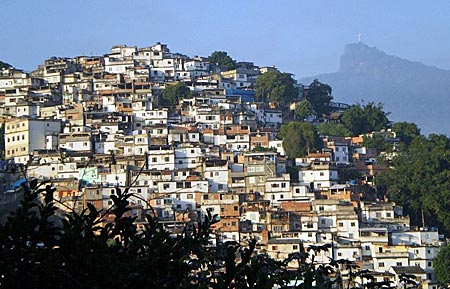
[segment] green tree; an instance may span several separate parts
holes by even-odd
[[[307,99],[310,101],[311,105],[317,116],[321,116],[324,114],[328,114],[331,110],[330,103],[333,98],[332,94],[332,88],[328,85],[322,83],[316,79],[309,85],[309,87],[307,95]]]
[[[255,88],[255,96],[258,101],[275,103],[276,104],[283,108],[287,107],[287,105],[298,97],[299,93],[298,89],[294,85],[295,83],[290,73],[282,73],[277,70],[273,70],[265,73],[259,76],[256,81]]]
[[[341,118],[343,125],[352,132],[352,135],[358,135],[374,131],[378,131],[384,128],[386,128],[389,122],[387,115],[383,110],[383,105],[379,103],[377,105],[371,102],[366,105],[362,106],[358,104],[353,105],[344,112]]]
[[[178,104],[179,99],[189,97],[191,96],[191,92],[189,88],[186,86],[184,82],[177,82],[177,83],[173,85],[167,85],[163,92],[162,96],[163,104],[166,105],[170,106],[174,106]]]
[[[306,99],[304,99],[302,100],[296,104],[295,111],[295,116],[301,121],[302,121],[307,117],[313,114],[311,103]]]
[[[446,285],[450,284],[450,244],[448,244],[444,247],[440,248],[439,252],[436,257],[433,261],[433,265],[436,276],[440,282],[444,285]]]
[[[350,131],[341,124],[329,123],[321,123],[321,124],[317,126],[318,131],[321,135],[328,136],[339,136],[343,137],[352,135]]]
[[[343,125],[350,131],[352,135],[359,135],[363,133],[367,132],[367,127],[365,119],[363,107],[361,105],[357,104],[358,105],[353,105],[348,108],[343,114],[341,118]]]
[[[375,148],[379,152],[391,152],[393,147],[390,143],[386,141],[386,140],[382,135],[378,134],[373,134],[372,136],[366,135],[363,136],[363,146],[370,148]]]
[[[398,138],[400,138],[401,142],[402,142],[407,145],[410,145],[413,139],[418,136],[420,135],[420,130],[417,126],[416,124],[407,122],[398,122],[393,124],[392,128],[395,132]]]
[[[364,113],[369,131],[378,131],[382,129],[385,129],[389,123],[389,120],[387,116],[389,114],[385,112],[383,110],[383,104],[381,103],[376,104],[372,102],[369,102],[368,104],[364,106]]]
[[[302,122],[291,122],[286,125],[282,125],[281,132],[282,130],[283,141],[282,145],[287,154],[290,158],[294,158],[303,156],[307,155],[310,151],[314,152],[322,149],[323,145],[322,140],[318,134],[316,128],[313,124]]]
[[[422,136],[418,136],[413,139],[411,145],[402,147],[396,157],[391,161],[390,168],[380,174],[376,179],[377,187],[382,193],[386,193],[390,199],[404,206],[406,212],[410,213],[412,225],[422,225],[421,215],[423,211],[425,218],[425,225],[432,226],[438,226],[446,232],[450,231],[450,141],[445,135],[431,135],[428,139]]]
[[[231,70],[236,68],[236,61],[231,58],[225,51],[214,51],[207,59],[209,62],[217,65],[226,69],[227,70]]]

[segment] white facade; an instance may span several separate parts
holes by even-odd
[[[326,164],[327,165],[315,165],[309,169],[304,169],[299,171],[299,182],[308,185],[313,183],[316,190],[326,190],[338,183],[338,174],[337,170]]]
[[[26,163],[29,158],[29,154],[35,150],[47,148],[47,136],[57,136],[61,131],[61,121],[53,119],[39,119],[17,118],[5,123],[5,158],[10,159],[14,158],[15,162],[20,163]]]
[[[158,147],[154,148],[151,148],[148,153],[148,169],[153,170],[172,170],[172,172],[175,168],[175,155],[174,150],[173,148],[165,147]]]

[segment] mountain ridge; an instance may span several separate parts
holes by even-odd
[[[425,135],[433,133],[450,135],[450,124],[442,124],[443,117],[450,115],[450,71],[427,65],[420,62],[407,60],[397,56],[389,55],[375,47],[370,47],[362,43],[353,43],[345,45],[344,52],[340,59],[340,66],[337,72],[331,73],[325,73],[314,76],[301,78],[300,83],[309,84],[315,79],[328,84],[333,88],[333,96],[336,101],[351,103],[372,102],[384,104],[385,111],[391,112],[390,119],[394,121],[406,121],[416,123]]]

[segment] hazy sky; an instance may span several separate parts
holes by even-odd
[[[363,42],[393,55],[450,70],[450,1],[377,0],[331,1],[239,1],[223,0],[191,1],[187,0],[173,1],[165,0],[157,1],[141,0],[103,1],[0,0],[0,59],[22,69],[33,70],[48,57],[55,56],[101,55],[109,52],[112,45],[119,44],[136,45],[141,48],[159,42],[166,43],[171,51],[184,53],[190,56],[198,55],[207,56],[214,50],[225,50],[237,61],[251,61],[260,66],[275,65],[283,71],[294,73],[296,78],[327,72],[337,71],[344,44],[356,42],[358,33],[362,33]]]

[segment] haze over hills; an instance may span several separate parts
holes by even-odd
[[[406,121],[416,123],[424,135],[434,133],[450,135],[450,75],[450,71],[440,69],[417,62],[410,61],[394,56],[388,55],[374,47],[370,47],[362,43],[347,44],[340,60],[340,67],[338,72],[321,74],[315,76],[302,78],[300,82],[304,84],[309,84],[315,79],[328,84],[333,88],[333,95],[335,101],[353,104],[357,102],[361,104],[372,102],[384,104],[384,110],[391,113],[388,117],[394,121]]]

